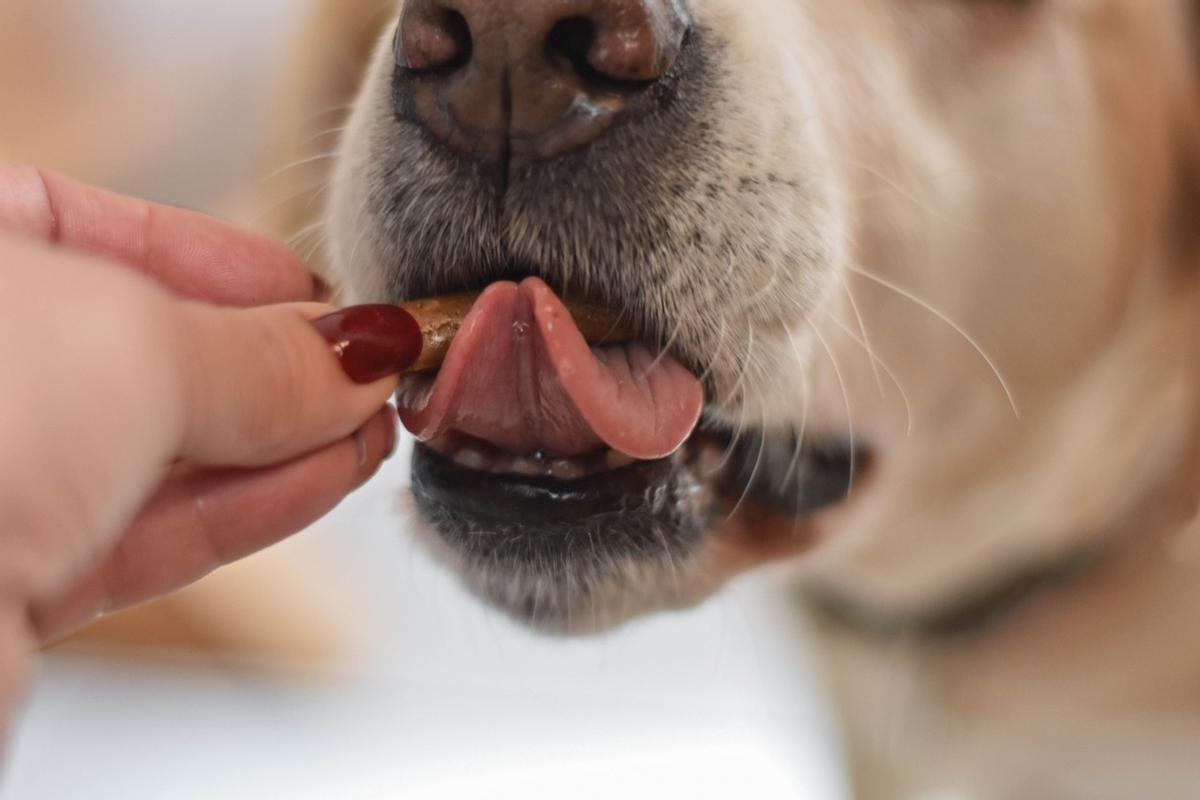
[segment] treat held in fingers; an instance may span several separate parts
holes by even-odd
[[[411,367],[412,372],[427,372],[441,367],[457,334],[482,293],[461,293],[417,300],[400,306],[417,322],[422,340],[420,354]],[[582,335],[589,344],[600,345],[620,343],[634,338],[635,332],[630,322],[596,304],[585,302],[563,302]]]
[[[479,295],[430,300],[408,306],[420,319],[428,350],[416,364],[439,368],[437,374],[412,374],[402,382],[398,403],[403,423],[423,441],[432,442],[452,434],[477,440],[481,451],[496,450],[504,454],[556,459],[582,459],[607,450],[638,460],[657,460],[675,453],[697,426],[705,399],[699,380],[673,357],[630,335],[617,320],[593,306],[565,304],[544,281],[530,277],[520,283],[497,281]],[[559,464],[560,475],[573,472]]]

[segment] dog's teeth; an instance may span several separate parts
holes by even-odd
[[[636,463],[636,459],[614,450],[609,450],[606,454],[605,459],[605,463],[608,469],[613,470],[618,470],[630,467]]]
[[[555,478],[561,480],[577,480],[583,478],[586,474],[584,469],[578,464],[572,461],[563,459],[553,461],[550,465],[550,474]]]
[[[509,470],[514,474],[529,477],[535,477],[543,475],[545,471],[543,467],[538,462],[533,459],[525,457],[515,457],[509,465]]]
[[[532,478],[550,477],[564,481],[576,481],[586,477],[624,469],[637,463],[637,459],[611,449],[603,452],[597,452],[582,457],[552,459],[540,453],[525,455],[511,454],[488,448],[487,444],[468,444],[453,436],[442,436],[425,443],[428,448],[452,460],[460,467],[473,471]]]
[[[487,460],[483,454],[477,451],[465,447],[454,456],[455,463],[467,469],[478,471],[483,470],[487,465]]]
[[[546,468],[534,460],[533,458],[522,457],[512,459],[512,471],[518,475],[523,475],[529,477],[536,477],[546,474]]]

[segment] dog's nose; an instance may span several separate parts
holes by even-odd
[[[405,0],[397,29],[395,97],[400,115],[423,125],[437,138],[478,159],[525,162],[551,158],[590,143],[611,127],[634,98],[662,79],[678,59],[689,26],[683,0]]]

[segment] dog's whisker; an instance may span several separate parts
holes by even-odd
[[[781,275],[780,271],[773,271],[769,279],[762,288],[754,292],[734,309],[734,315],[739,314],[758,305],[765,298],[775,291],[780,279]]]
[[[806,372],[801,382],[802,406],[801,423],[797,432],[792,456],[781,484],[783,487],[794,481],[797,500],[796,507],[800,508],[805,488],[804,482],[800,480],[797,473],[805,447],[810,403],[810,382]],[[789,341],[799,364],[805,361],[798,342],[793,334],[789,333]],[[799,534],[799,530],[802,519],[801,515],[794,514],[790,537],[794,540]]]
[[[765,403],[760,403],[761,421],[758,435],[759,441],[759,447],[754,466],[745,482],[740,498],[726,517],[726,524],[736,517],[753,490],[761,469],[766,447],[767,427],[767,417]]]
[[[793,447],[791,463],[788,463],[782,486],[787,486],[789,481],[796,480],[796,508],[802,506],[804,499],[804,481],[800,480],[797,471],[800,466],[800,459],[804,454],[805,440],[808,436],[809,416],[809,394],[811,389],[807,372],[800,384],[800,400],[804,404],[800,413],[800,424],[799,431],[796,435],[796,446]],[[797,363],[804,363],[805,357],[800,348],[798,338],[793,334],[787,338],[791,343],[793,352],[796,356]],[[794,541],[800,535],[800,523],[804,522],[802,515],[792,515],[792,525],[791,536]]]
[[[807,429],[810,401],[809,396],[810,388],[808,379],[806,375],[802,380],[801,387],[801,396],[802,408],[800,425],[796,434],[796,443],[790,460],[782,480],[785,486],[795,477],[803,451]],[[797,352],[799,358],[798,347],[793,340],[793,347]]]
[[[317,122],[321,118],[334,114],[347,114],[353,110],[354,105],[353,101],[348,103],[340,103],[319,109],[311,113],[305,121],[306,126]]]
[[[843,278],[839,281],[844,290],[861,334],[861,344],[867,352],[878,389],[882,399],[885,394],[880,368],[880,361],[873,347],[861,312],[855,297],[848,282]],[[909,416],[911,432],[911,412]]]
[[[293,248],[308,238],[316,234],[325,232],[327,227],[322,219],[321,220],[302,227],[285,239],[285,243],[289,248]]]
[[[722,457],[712,471],[714,474],[718,474],[725,469],[733,455],[746,429],[746,424],[742,414],[738,414],[734,434]],[[748,329],[748,341],[740,375],[730,393],[730,400],[736,399],[750,367],[754,345],[754,327],[751,323]],[[727,403],[719,406],[722,410],[732,410]],[[742,403],[738,402],[739,408]]]
[[[655,370],[662,364],[664,360],[672,355],[672,349],[677,342],[680,335],[684,331],[684,326],[682,322],[678,322],[672,326],[671,334],[668,337],[659,347],[659,353],[646,371],[649,373]]]
[[[311,212],[314,206],[326,193],[332,189],[332,183],[327,181],[308,192],[310,195],[304,206],[305,212]],[[298,201],[304,193],[300,193],[297,197],[291,198]]]
[[[753,363],[756,340],[755,327],[753,322],[748,322],[745,350],[740,371],[729,393],[729,400],[741,405],[740,396]],[[728,405],[722,407],[728,409]]]
[[[960,335],[981,357],[994,375],[1005,395],[1015,418],[1021,418],[1020,411],[1009,383],[993,359],[976,339],[972,336],[959,324],[946,314],[905,288],[886,278],[875,274],[857,265],[847,264],[847,269],[884,287],[931,313]]]
[[[845,405],[849,445],[849,464],[850,480],[847,492],[847,496],[853,491],[857,462],[857,448],[855,426],[849,391],[842,370],[832,349],[815,324],[810,320],[805,321],[828,356],[831,366],[838,381]]]
[[[905,409],[906,419],[906,435],[911,436],[914,428],[914,416],[911,402],[908,394],[898,379],[894,371],[881,359],[876,358],[874,361],[898,391]],[[870,348],[869,343],[859,337],[847,324],[833,316],[828,318],[849,338],[870,354]],[[885,396],[881,385],[881,396]]]
[[[309,165],[331,160],[337,158],[340,154],[340,148],[335,148],[329,151],[305,157],[290,163],[268,174],[260,179],[260,183],[266,183],[279,178],[291,171]]]
[[[872,197],[897,196],[908,202],[927,218],[963,231],[977,231],[979,226],[965,224],[962,220],[948,215],[944,210],[938,208],[918,191],[929,191],[935,188],[937,183],[945,179],[966,176],[981,176],[981,171],[962,166],[936,171],[927,171],[916,177],[910,168],[907,176],[890,175],[877,167],[842,156],[837,158],[829,158],[830,163],[858,170],[879,180],[883,185],[882,190],[873,193],[856,195],[856,199],[868,199]]]
[[[298,201],[308,195],[312,195],[305,205],[305,210],[309,211],[316,200],[331,189],[333,185],[322,175],[318,180],[305,187],[300,189],[277,201],[266,201],[262,209],[253,215],[249,220],[252,226],[261,224],[272,217],[286,207]],[[327,224],[325,220],[320,220],[321,225]]]
[[[719,364],[721,355],[725,346],[727,335],[727,322],[723,314],[720,319],[719,335],[718,333],[717,342],[705,368],[699,377],[700,384],[705,384]]]
[[[348,124],[344,124],[325,129],[315,133],[305,139],[301,144],[305,147],[310,146],[317,141],[323,138],[343,134],[352,127]]]
[[[307,250],[301,259],[306,262],[311,262],[318,252],[322,251],[328,244],[330,240],[330,236],[327,232],[323,232]]]
[[[733,434],[729,442],[723,449],[722,455],[718,462],[711,467],[708,472],[709,477],[720,475],[728,465],[740,442],[743,435],[745,434],[746,426],[740,421],[735,425]]]

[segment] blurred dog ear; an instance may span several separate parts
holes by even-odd
[[[1186,121],[1193,126],[1193,131],[1200,126],[1200,0],[1179,0],[1183,5],[1183,13],[1185,40],[1184,45],[1187,52],[1189,68],[1186,79],[1188,83],[1185,90],[1189,97],[1184,100]]]
[[[1180,262],[1195,267],[1200,266],[1200,0],[1179,0],[1180,14],[1184,67],[1178,70],[1180,78],[1175,90],[1175,114],[1177,149],[1177,196],[1175,233]]]
[[[268,147],[262,171],[270,177],[264,182],[263,196],[255,199],[256,217],[269,232],[284,239],[320,273],[324,270],[321,224],[332,158],[375,47],[396,14],[397,0],[309,0],[309,12],[284,62],[275,93],[276,101],[267,125]]]

